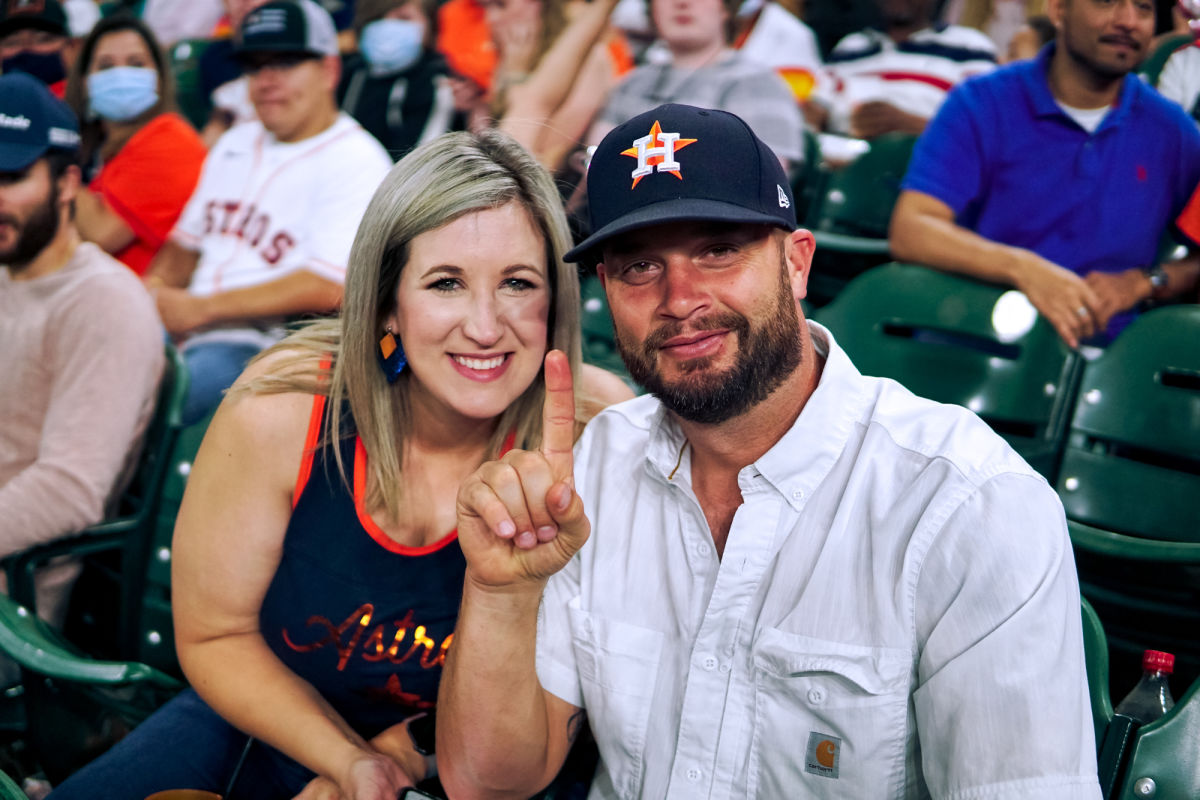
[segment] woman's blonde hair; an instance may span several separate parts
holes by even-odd
[[[377,350],[387,317],[395,312],[397,287],[414,238],[467,214],[519,202],[544,237],[550,294],[548,347],[566,352],[578,383],[581,362],[578,278],[574,267],[561,259],[572,242],[559,196],[551,177],[529,153],[506,134],[492,131],[448,133],[412,151],[392,168],[368,204],[350,252],[341,316],[308,324],[262,355],[284,352],[273,371],[246,384],[247,390],[261,392],[300,391],[327,396],[325,446],[332,446],[343,481],[347,474],[337,442],[357,432],[369,455],[368,507],[382,507],[396,520],[401,501],[398,491],[386,487],[399,487],[403,444],[412,431],[408,397],[411,372],[406,369],[395,384],[388,384],[378,362]],[[487,458],[496,457],[506,436],[515,434],[515,447],[529,449],[541,445],[544,378],[540,371],[531,385],[501,416],[489,443]],[[348,404],[354,423],[340,412]]]

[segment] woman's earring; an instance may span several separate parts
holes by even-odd
[[[384,335],[379,342],[379,355],[380,365],[389,384],[393,383],[397,380],[407,364],[406,356],[400,341],[393,333],[389,324]]]

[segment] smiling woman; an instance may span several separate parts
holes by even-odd
[[[351,251],[342,316],[306,326],[252,363],[216,413],[193,468],[177,524],[173,561],[173,598],[179,659],[193,686],[104,756],[55,791],[55,798],[84,797],[101,784],[110,798],[136,800],[166,788],[223,789],[249,734],[270,746],[253,746],[239,776],[239,791],[261,800],[339,796],[351,800],[392,800],[399,789],[425,777],[428,764],[409,739],[407,720],[433,708],[441,669],[457,622],[465,565],[455,529],[456,496],[461,478],[510,447],[531,448],[542,443],[543,362],[550,347],[563,351],[588,396],[600,380],[580,367],[578,288],[575,271],[561,260],[570,238],[553,181],[532,157],[502,133],[478,134],[449,134],[414,151],[392,169],[368,206]],[[592,409],[627,392],[579,403]]]

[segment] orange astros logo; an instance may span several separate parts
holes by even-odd
[[[636,187],[642,178],[656,171],[670,173],[683,180],[679,164],[675,159],[675,152],[699,140],[695,139],[681,139],[679,133],[662,132],[660,124],[656,119],[648,135],[634,140],[632,147],[621,152],[621,155],[637,158],[638,164],[631,174],[633,181],[631,189]]]

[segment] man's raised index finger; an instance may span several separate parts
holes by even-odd
[[[546,355],[544,369],[546,391],[543,416],[543,435],[542,452],[549,463],[555,479],[569,479],[573,477],[573,450],[575,426],[575,403],[573,391],[573,381],[569,361],[561,350],[550,350]]]

